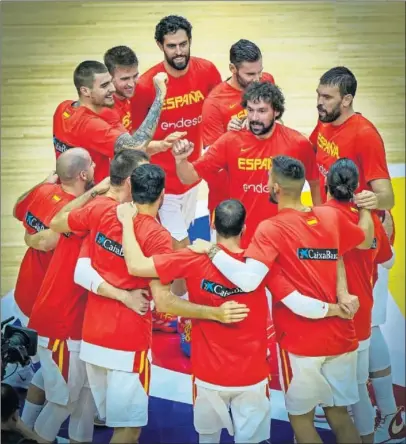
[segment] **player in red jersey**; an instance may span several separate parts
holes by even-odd
[[[207,60],[190,56],[191,34],[192,26],[185,18],[173,15],[162,19],[156,26],[155,37],[158,46],[164,55],[164,61],[151,68],[140,77],[133,100],[133,126],[139,125],[145,117],[152,103],[154,94],[151,85],[151,80],[156,73],[164,71],[168,76],[168,90],[154,139],[163,139],[172,131],[187,131],[187,136],[194,144],[194,149],[191,155],[193,160],[200,157],[202,148],[201,131],[203,103],[209,93],[221,80],[220,74],[214,65]],[[196,182],[185,185],[180,182],[176,173],[175,162],[168,147],[165,152],[159,152],[151,157],[151,162],[161,166],[166,174],[166,186],[164,203],[159,212],[159,216],[162,223],[170,232],[174,240],[174,247],[179,248],[188,244],[188,230],[190,223],[194,220],[198,187]]]
[[[193,320],[192,371],[194,378],[194,416],[195,428],[200,433],[199,442],[218,442],[222,428],[227,428],[230,434],[235,434],[235,442],[261,442],[269,438],[270,425],[269,414],[269,405],[266,397],[269,368],[266,361],[267,353],[267,319],[268,305],[265,290],[265,285],[273,292],[278,291],[283,303],[296,313],[306,317],[309,317],[309,307],[316,307],[323,317],[326,313],[325,304],[310,297],[304,296],[295,291],[294,287],[275,271],[247,299],[247,294],[219,273],[206,256],[198,255],[188,249],[182,249],[171,254],[155,255],[149,258],[144,256],[131,229],[132,220],[130,212],[123,221],[124,228],[123,245],[126,261],[133,274],[146,277],[159,277],[162,283],[168,283],[178,278],[185,278],[191,301],[217,307],[227,298],[246,304],[250,311],[247,320],[231,328],[210,322]],[[244,229],[246,211],[239,200],[227,200],[216,206],[214,223],[217,231],[217,240],[220,248],[239,261],[243,260],[244,251],[240,246],[241,236]],[[328,316],[345,315],[336,304],[328,304]],[[231,402],[232,420],[228,412],[228,402]]]
[[[43,369],[47,398],[48,402],[35,423],[35,429],[39,435],[48,440],[53,440],[66,417],[71,414],[72,429],[69,434],[80,435],[76,440],[81,441],[91,440],[93,425],[92,395],[84,385],[86,380],[85,366],[79,359],[79,352],[84,311],[88,293],[81,287],[74,283],[74,271],[78,257],[81,252],[82,238],[87,232],[77,233],[73,222],[77,209],[86,204],[86,211],[100,218],[103,213],[120,199],[126,199],[129,194],[128,178],[132,171],[147,154],[137,150],[123,150],[116,155],[111,164],[112,183],[106,195],[97,197],[99,193],[104,193],[109,187],[108,181],[104,181],[67,205],[55,216],[50,225],[52,231],[58,227],[58,220],[64,224],[68,218],[68,227],[59,231],[66,232],[71,228],[74,233],[61,237],[54,254],[33,310],[29,325],[39,332],[39,353]],[[126,294],[121,290],[118,294],[115,288],[108,285],[105,296],[117,298],[127,301],[143,295]],[[74,431],[73,426],[79,417],[84,429]],[[82,404],[83,409],[78,408]]]
[[[208,149],[202,158],[193,161],[193,157],[188,158],[193,151],[193,144],[184,139],[175,143],[173,149],[176,161],[177,174],[183,183],[189,184],[223,169],[228,170],[230,197],[240,200],[247,210],[247,227],[242,240],[242,248],[246,247],[251,239],[259,223],[277,213],[277,205],[268,203],[268,171],[272,164],[272,157],[283,154],[301,160],[306,167],[306,178],[311,186],[313,202],[318,204],[319,200],[318,174],[315,159],[315,154],[309,141],[297,131],[274,122],[283,116],[284,108],[284,96],[278,87],[269,82],[258,83],[254,82],[248,86],[244,93],[243,100],[243,106],[248,112],[249,129],[236,132],[229,132],[222,136]]]
[[[151,310],[142,316],[118,302],[103,298],[94,293],[98,288],[91,283],[90,287],[95,289],[89,295],[83,327],[83,338],[80,357],[86,362],[90,385],[101,416],[106,418],[107,425],[115,428],[113,439],[118,442],[134,442],[138,440],[141,427],[147,424],[147,414],[150,367],[147,355],[151,345]],[[131,178],[131,187],[133,199],[141,214],[133,223],[130,218],[131,228],[139,238],[146,255],[173,251],[170,233],[157,222],[156,216],[164,194],[164,172],[160,167],[153,165],[141,165],[133,171]],[[120,288],[148,288],[149,280],[134,277],[128,274],[121,244],[122,228],[113,206],[101,219],[85,215],[82,219],[77,221],[76,230],[91,227],[92,243],[90,249],[92,266],[104,279]],[[180,314],[222,320],[225,312],[224,308],[212,310],[181,300],[167,292],[165,298],[159,297],[155,301],[158,308],[176,307]]]
[[[208,251],[214,265],[237,286],[245,291],[254,291],[275,263],[281,267],[285,276],[301,294],[310,294],[324,303],[337,303],[337,299],[346,308],[358,298],[346,293],[342,274],[337,273],[339,257],[356,247],[367,248],[372,244],[372,236],[366,236],[371,230],[370,211],[362,210],[360,223],[364,229],[352,223],[337,210],[326,206],[307,208],[301,204],[300,198],[305,179],[304,166],[295,159],[285,156],[276,156],[273,161],[268,184],[270,200],[278,204],[278,214],[260,224],[246,253],[247,260],[245,264],[235,260],[208,243],[200,251]],[[356,372],[356,351],[358,344],[352,320],[339,317],[325,318],[323,314],[316,319],[307,319],[296,314],[280,303],[278,292],[273,292],[272,297],[273,308],[272,312],[277,340],[281,349],[281,363],[283,369],[287,368],[289,360],[294,378],[285,382],[285,400],[290,420],[298,442],[321,442],[313,423],[314,409],[320,402],[323,406],[327,419],[339,442],[359,442],[359,435],[347,412],[347,406],[358,402]],[[341,373],[348,375],[345,380],[340,377]]]
[[[248,40],[242,39],[231,46],[230,51],[230,69],[232,76],[218,85],[213,89],[204,103],[202,113],[202,134],[204,147],[207,148],[215,142],[222,135],[227,132],[228,126],[230,122],[233,118],[238,120],[246,118],[247,110],[241,106],[242,92],[248,85],[254,81],[268,81],[275,84],[273,76],[269,73],[263,72],[262,57],[261,51],[256,44]],[[228,182],[228,177],[226,169],[205,178],[209,188],[208,203],[210,219],[214,209],[220,202],[229,197]]]
[[[89,154],[81,148],[75,148],[60,156],[56,163],[56,171],[45,180],[25,193],[18,199],[13,212],[15,217],[22,222],[26,230],[25,239],[29,247],[26,252],[21,264],[14,293],[16,306],[16,312],[22,324],[27,327],[32,309],[53,254],[53,250],[60,236],[54,234],[46,241],[42,235],[45,231],[49,231],[48,227],[53,216],[68,202],[83,192],[87,182],[85,177],[88,169],[93,167],[89,164]],[[22,416],[22,420],[28,427],[33,428],[34,423],[40,412],[45,401],[44,384],[41,367],[33,376],[32,381],[26,381],[29,386]],[[60,184],[55,184],[59,177]],[[38,361],[36,356],[32,362]],[[36,232],[38,236],[31,236]]]
[[[358,168],[360,177],[355,202],[357,206],[368,209],[391,209],[394,205],[394,195],[386,160],[383,140],[374,125],[361,114],[354,111],[353,104],[358,82],[352,72],[347,67],[335,67],[326,72],[320,79],[317,91],[317,107],[319,115],[319,120],[310,138],[311,142],[317,150],[317,161],[320,173],[320,184],[323,201],[326,201],[325,186],[328,170],[337,159],[345,157],[354,161]]]
[[[112,77],[112,81],[115,91],[113,94],[114,105],[111,107],[103,107],[99,115],[107,121],[113,123],[120,122],[129,133],[133,132],[130,100],[134,94],[137,81],[139,76],[138,65],[138,58],[132,49],[126,46],[116,46],[108,50],[104,55],[104,64]]]
[[[111,119],[110,123],[102,117],[101,113],[105,107],[112,107],[115,103],[113,96],[115,88],[112,82],[112,77],[104,64],[96,61],[84,61],[77,66],[74,72],[74,82],[79,97],[77,101],[67,100],[61,103],[55,111],[53,121],[53,138],[56,157],[69,148],[76,146],[80,146],[88,150],[96,164],[95,175],[95,183],[99,182],[109,174],[109,164],[115,153],[123,149],[144,149],[154,135],[166,93],[166,86],[167,76],[163,73],[157,73],[151,81],[151,86],[154,91],[150,109],[144,120],[132,127],[136,129],[131,135],[118,119]]]
[[[354,249],[345,254],[343,258],[346,271],[348,290],[351,294],[356,294],[359,298],[360,306],[354,318],[355,329],[359,344],[357,356],[357,376],[359,401],[352,406],[353,417],[363,443],[374,443],[375,412],[368,393],[367,384],[369,373],[369,352],[371,333],[371,321],[373,302],[373,271],[377,253],[380,257],[379,260],[383,262],[389,260],[392,254],[388,240],[378,215],[373,212],[374,240],[369,250]],[[338,160],[331,166],[327,175],[327,205],[339,210],[354,223],[359,223],[359,213],[357,207],[352,201],[355,191],[358,187],[359,179],[358,169],[352,160],[344,158]]]

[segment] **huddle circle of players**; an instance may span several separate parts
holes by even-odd
[[[153,329],[175,332],[178,316],[191,322],[194,425],[201,443],[218,443],[223,427],[240,443],[258,443],[270,439],[271,408],[269,360],[277,360],[286,406],[296,442],[322,442],[314,424],[315,411],[322,411],[338,442],[384,442],[405,437],[405,426],[393,396],[389,354],[379,326],[386,321],[387,272],[393,262],[393,192],[382,139],[373,124],[352,108],[358,82],[346,67],[334,67],[320,77],[317,90],[318,123],[309,138],[281,123],[286,102],[272,75],[263,71],[261,51],[252,41],[240,40],[230,47],[230,77],[223,82],[213,62],[190,55],[192,27],[186,18],[173,15],[163,18],[155,28],[155,40],[165,59],[138,77],[138,59],[131,49],[122,45],[106,51],[103,62],[83,61],[73,72],[78,99],[62,101],[54,115],[53,126],[56,172],[19,198],[13,215],[24,224],[28,249],[22,262],[14,294],[21,321],[39,333],[38,355],[40,369],[33,375],[22,417],[24,424],[46,442],[54,442],[62,423],[70,416],[69,438],[81,442],[92,442],[95,415],[114,430],[112,442],[138,442],[142,427],[148,423],[148,396],[151,376],[150,353]],[[212,242],[197,240],[190,246],[187,231],[195,216],[198,185],[203,178],[208,184]],[[279,356],[268,356],[267,328],[273,325]],[[303,205],[300,198],[306,180],[309,184],[313,207]],[[380,416],[378,422],[366,385],[371,380]],[[379,292],[372,293],[376,282],[383,283]]]

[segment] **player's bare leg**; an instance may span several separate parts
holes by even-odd
[[[141,431],[141,427],[121,427],[119,428],[114,428],[114,432],[112,437],[109,444],[120,444],[125,443],[138,444]]]
[[[312,443],[317,444],[322,444],[323,442],[320,437],[314,425],[313,418],[314,420],[314,408],[311,411],[305,414],[301,415],[294,415],[288,414],[290,422],[294,432],[295,440],[298,444],[308,444]]]
[[[361,439],[353,421],[348,413],[347,407],[343,406],[344,407],[324,407],[324,411],[328,422],[332,430],[335,435],[337,444],[341,444],[362,443]]]

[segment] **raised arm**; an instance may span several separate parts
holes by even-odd
[[[155,98],[149,110],[147,115],[139,128],[134,131],[132,135],[125,133],[118,137],[115,144],[115,153],[123,149],[141,149],[148,152],[147,147],[151,141],[155,133],[166,95],[167,91],[166,83],[168,79],[166,73],[159,73],[154,76],[153,80],[156,92]],[[157,152],[157,146],[153,145],[150,150]]]

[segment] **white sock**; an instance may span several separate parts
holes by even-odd
[[[374,389],[376,401],[379,409],[381,412],[382,416],[385,416],[396,413],[397,409],[395,398],[393,392],[393,384],[391,374],[383,377],[377,378],[370,378]]]
[[[31,429],[35,428],[34,427],[34,424],[36,420],[41,412],[44,406],[43,404],[41,405],[34,404],[26,400],[24,406],[23,411],[21,417],[21,419],[25,425]]]
[[[374,433],[375,419],[375,411],[373,407],[371,402],[366,384],[358,384],[359,397],[359,401],[351,406],[353,415],[354,422],[358,431],[362,437]]]

